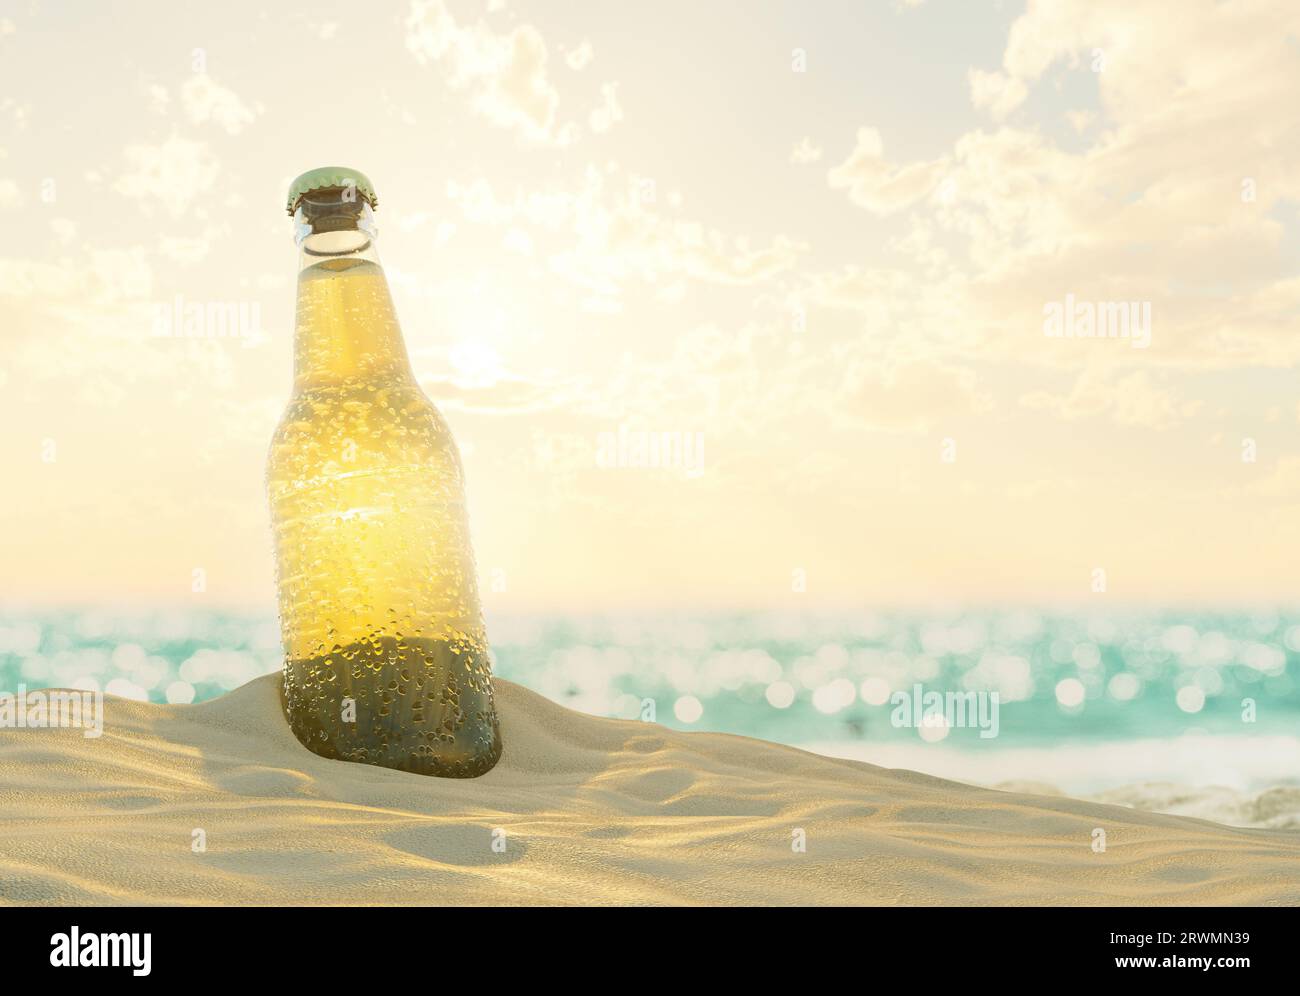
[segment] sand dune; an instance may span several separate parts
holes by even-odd
[[[86,740],[78,730],[0,730],[0,900],[11,903],[450,904],[700,903],[1043,904],[1300,904],[1300,832],[1230,828],[1202,821],[1062,798],[998,792],[725,735],[679,733],[654,725],[594,718],[566,710],[517,685],[497,680],[506,753],[495,771],[473,781],[442,780],[318,758],[295,741],[278,711],[277,678],[268,675],[214,701],[194,706],[167,706],[108,698],[104,736]],[[1095,827],[1107,834],[1104,854],[1091,849]],[[206,834],[206,852],[192,851],[195,828]],[[493,830],[504,830],[505,852],[493,850]],[[799,830],[806,834],[806,853],[791,849]]]

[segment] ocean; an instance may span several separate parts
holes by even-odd
[[[983,610],[936,612],[657,614],[599,616],[487,615],[496,673],[570,708],[600,716],[652,720],[676,728],[745,735],[890,767],[903,767],[978,784],[1082,795],[1253,825],[1300,825],[1300,613],[1154,610],[1082,613]],[[53,686],[89,688],[155,702],[187,703],[208,700],[280,666],[279,633],[274,617],[215,611],[110,612],[103,610],[24,612],[0,611],[0,691]]]

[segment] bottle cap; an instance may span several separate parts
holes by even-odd
[[[292,216],[301,198],[310,192],[321,189],[355,187],[357,194],[368,202],[372,210],[377,209],[377,200],[373,185],[367,176],[358,170],[342,167],[320,167],[302,174],[295,179],[290,186],[287,201],[287,211]]]

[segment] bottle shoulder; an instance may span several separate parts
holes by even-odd
[[[268,460],[268,477],[302,480],[343,464],[357,471],[421,466],[443,477],[461,478],[460,456],[444,418],[415,382],[384,385],[346,382],[301,388],[291,397],[273,435]]]
[[[445,422],[437,408],[413,379],[396,378],[389,382],[377,383],[360,377],[340,381],[296,386],[286,405],[284,416],[285,420],[305,415],[338,418],[370,417],[413,422],[427,420],[436,426],[445,428]]]

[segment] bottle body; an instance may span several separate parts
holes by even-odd
[[[448,777],[472,777],[488,771],[500,757],[501,743],[491,684],[490,664],[467,522],[460,458],[445,422],[411,376],[383,270],[373,258],[347,256],[311,261],[300,270],[295,341],[295,391],[272,441],[266,474],[275,541],[282,636],[285,654],[283,705],[291,727],[301,743],[323,756]]]

